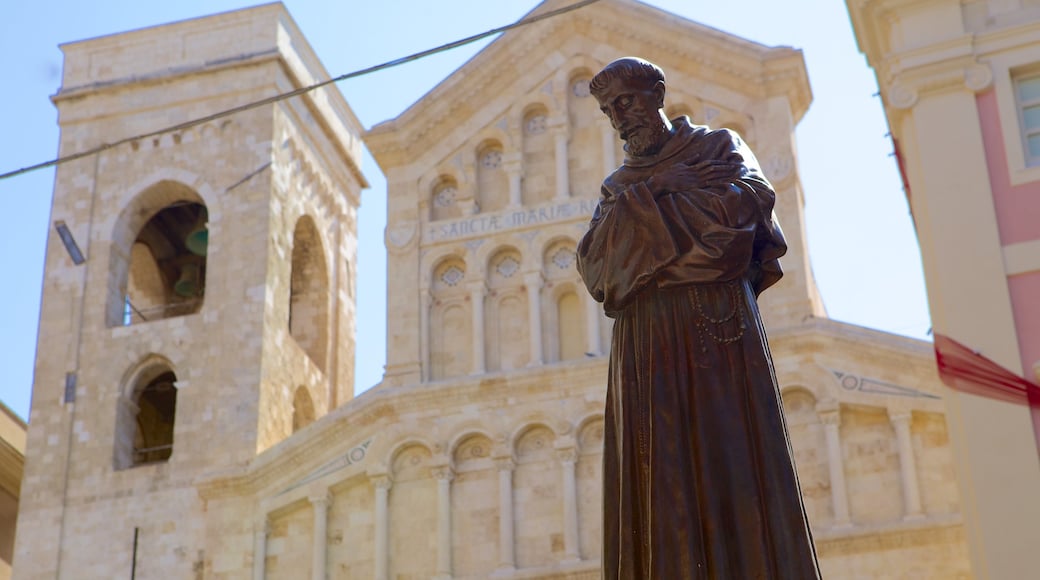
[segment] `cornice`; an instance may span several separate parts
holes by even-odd
[[[437,406],[450,410],[453,401],[459,401],[459,407],[477,402],[502,399],[501,405],[516,391],[540,390],[558,399],[576,395],[592,384],[604,384],[607,358],[599,358],[549,365],[530,369],[463,377],[391,388],[377,386],[326,415],[298,435],[290,437],[260,454],[247,465],[212,471],[200,476],[194,483],[201,497],[207,500],[258,495],[290,485],[304,473],[317,469],[340,456],[351,447],[370,437],[377,439],[394,425],[397,417],[403,414],[420,412]],[[561,386],[549,378],[557,378],[566,373],[566,384]],[[329,441],[345,443],[329,446]]]
[[[972,54],[937,62],[893,74],[888,82],[884,83],[883,91],[886,104],[897,109],[908,109],[914,106],[922,94],[947,90],[968,90],[974,92],[980,92],[990,87],[993,81],[993,74],[988,64],[978,62]]]
[[[771,344],[776,344],[778,349],[784,342],[814,342],[823,339],[837,339],[856,345],[856,349],[862,351],[874,348],[890,352],[903,357],[910,356],[933,364],[934,348],[931,342],[827,318],[812,318],[801,325],[767,330],[768,336]]]

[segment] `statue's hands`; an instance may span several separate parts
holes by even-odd
[[[655,174],[645,183],[655,197],[671,193],[715,186],[726,186],[740,177],[745,167],[740,160],[730,160],[707,160],[691,164],[681,163],[670,166]]]

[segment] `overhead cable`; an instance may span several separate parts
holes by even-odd
[[[158,130],[120,139],[110,143],[104,143],[92,148],[19,169],[0,174],[0,180],[37,170],[90,156],[115,147],[138,140],[151,138],[167,133],[180,131],[238,113],[271,104],[306,93],[331,84],[380,71],[472,43],[490,36],[545,20],[583,7],[594,3],[599,0],[582,0],[573,4],[445,44],[403,57],[335,77],[293,90]]]

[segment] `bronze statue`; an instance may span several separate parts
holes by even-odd
[[[591,294],[614,320],[605,415],[603,578],[607,580],[766,579],[808,580],[819,577],[817,561],[803,506],[770,355],[756,301],[756,296],[783,276],[777,259],[786,252],[786,243],[773,215],[774,193],[749,149],[734,132],[692,125],[685,116],[670,121],[663,112],[665,80],[660,67],[630,56],[610,63],[590,81],[591,91],[627,146],[624,163],[603,181],[600,202],[578,250],[579,270]]]

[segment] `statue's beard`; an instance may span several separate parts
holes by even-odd
[[[645,156],[657,153],[664,144],[667,129],[663,123],[655,123],[653,126],[636,128],[628,134],[625,140],[627,145],[626,149],[632,156]]]

